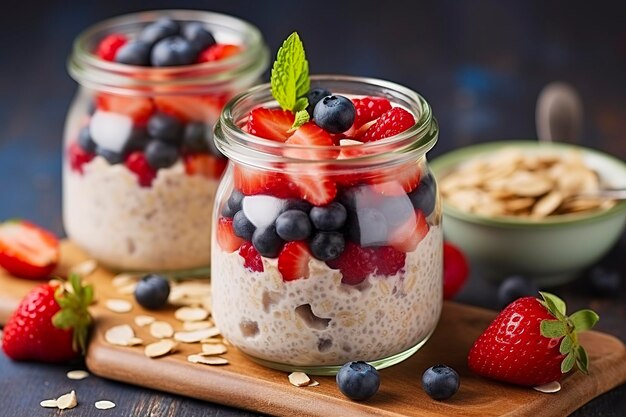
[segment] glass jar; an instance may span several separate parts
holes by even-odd
[[[173,275],[208,274],[210,261],[210,233],[213,202],[218,183],[227,161],[213,145],[212,129],[224,105],[233,95],[254,85],[269,65],[269,52],[259,31],[249,23],[229,16],[208,12],[185,10],[164,10],[126,15],[99,23],[88,29],[77,38],[68,65],[69,73],[80,85],[66,120],[63,172],[63,215],[65,230],[70,239],[100,263],[114,270],[133,271],[161,271]],[[154,67],[126,65],[101,59],[94,52],[101,39],[110,34],[122,34],[132,39],[142,28],[164,16],[179,22],[200,22],[213,34],[217,42],[238,45],[240,52],[221,60],[184,66]],[[167,139],[171,146],[164,151],[160,143],[160,163],[147,163],[146,153],[156,135],[150,132],[150,120],[157,113],[175,121],[177,133]]]
[[[250,111],[258,107],[276,107],[268,85],[259,86],[239,95],[227,104],[215,129],[216,146],[229,158],[230,162],[217,193],[214,215],[212,264],[213,317],[224,337],[257,362],[273,368],[289,371],[298,370],[315,374],[333,374],[349,360],[364,360],[381,369],[408,358],[425,343],[436,327],[442,307],[442,245],[441,210],[436,184],[427,164],[426,154],[437,142],[438,126],[427,102],[416,93],[402,86],[381,80],[338,76],[312,76],[311,88],[320,87],[351,98],[366,96],[384,97],[414,114],[417,124],[402,133],[384,140],[362,144],[341,143],[341,147],[308,147],[267,140],[246,133],[242,128]],[[299,242],[285,242],[276,237],[277,217],[287,210],[300,210],[308,214],[314,226],[309,239]],[[330,228],[312,219],[320,213],[318,193],[331,193],[334,207],[346,214]],[[343,242],[343,251],[338,257],[334,254],[325,262],[316,258],[317,249],[324,250],[333,238]],[[234,226],[243,216],[249,220],[247,232]],[[295,278],[292,273],[294,266],[299,269]]]

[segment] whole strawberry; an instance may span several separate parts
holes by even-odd
[[[44,362],[63,362],[76,358],[84,352],[90,324],[92,320],[87,309],[93,299],[93,287],[89,285],[83,286],[78,275],[72,275],[69,279],[72,291],[68,291],[62,283],[53,281],[39,286],[32,290],[22,301],[5,326],[2,347],[7,356],[15,360],[34,360]]]
[[[577,334],[593,327],[599,319],[598,315],[590,310],[581,310],[568,317],[566,313],[566,305],[561,299],[552,294],[541,292],[542,300],[532,297],[520,298],[505,308],[475,342],[469,353],[468,366],[473,372],[486,377],[515,384],[527,386],[536,386],[559,380],[576,366],[582,373],[588,374],[588,355],[579,343]]]

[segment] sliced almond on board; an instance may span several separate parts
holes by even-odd
[[[71,370],[73,371],[68,371],[66,374],[67,378],[73,380],[81,380],[86,378],[90,375],[87,371],[81,370]]]
[[[168,322],[160,321],[154,321],[150,326],[150,334],[157,339],[170,338],[174,335],[174,330],[172,326]]]
[[[228,349],[225,345],[221,344],[203,344],[202,347],[202,355],[210,356],[213,355],[220,355],[226,353]]]
[[[143,343],[143,339],[137,337],[133,337],[128,341],[127,346],[131,346],[142,345]]]
[[[111,311],[117,313],[127,313],[131,311],[133,307],[129,301],[121,299],[109,299],[105,301],[105,306]]]
[[[134,318],[134,321],[137,326],[142,327],[149,325],[155,322],[156,319],[152,316],[144,315],[139,315]]]
[[[96,270],[98,265],[96,261],[91,259],[82,262],[70,268],[69,272],[70,274],[74,273],[79,275],[82,277],[86,277],[92,274]]]
[[[56,402],[57,404],[57,408],[61,410],[66,409],[70,409],[76,407],[77,403],[77,399],[76,394],[74,390],[71,391],[71,392],[63,395],[58,398],[57,398]]]
[[[208,320],[203,320],[205,321],[198,321],[184,322],[183,325],[183,330],[188,331],[192,331],[204,329],[214,326],[212,322]]]
[[[111,284],[115,287],[122,287],[131,284],[138,282],[139,276],[135,274],[125,273],[121,273],[112,278]]]
[[[144,352],[147,357],[153,358],[160,357],[172,352],[176,348],[177,344],[173,341],[168,339],[166,339],[147,345],[145,348]]]
[[[113,408],[117,405],[116,404],[110,401],[106,400],[102,400],[95,402],[95,408],[96,408],[100,410],[105,410]]]
[[[295,386],[300,387],[306,386],[310,384],[311,380],[308,375],[302,372],[294,372],[290,374],[289,374],[288,378],[290,383]]]
[[[221,337],[212,337],[210,338],[203,339],[199,342],[201,343],[204,344],[225,344],[224,341],[225,340]]]
[[[49,400],[44,400],[40,402],[40,406],[46,408],[57,408],[57,400],[55,399],[47,399]]]
[[[559,382],[555,381],[550,383],[539,386],[533,387],[534,390],[544,393],[555,393],[561,390],[561,386]]]
[[[176,319],[185,322],[189,322],[202,321],[206,319],[209,315],[208,311],[202,308],[196,307],[185,307],[187,306],[176,309],[175,316]]]
[[[174,339],[181,342],[186,343],[196,343],[201,341],[201,340],[210,338],[216,336],[220,334],[219,330],[215,326],[210,328],[204,329],[188,332],[176,332],[174,335]]]
[[[306,386],[311,387],[315,387],[320,385],[319,381],[313,380]]]
[[[210,356],[210,357],[205,356],[195,354],[197,355],[189,355],[187,358],[189,362],[202,364],[209,365],[226,365],[230,363],[227,359],[219,357],[214,357]]]
[[[135,338],[134,331],[131,326],[127,324],[115,326],[109,329],[105,332],[105,340],[109,343],[113,345],[124,346],[129,346],[130,341]]]
[[[137,286],[137,283],[133,283],[118,287],[117,288],[117,292],[120,294],[125,295],[129,295],[134,294],[135,291]]]

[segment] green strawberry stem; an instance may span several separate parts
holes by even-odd
[[[79,274],[70,274],[69,281],[72,290],[67,290],[64,285],[60,285],[55,292],[55,299],[62,309],[54,315],[52,319],[54,326],[60,329],[73,329],[73,337],[72,346],[74,351],[78,352],[85,353],[88,334],[92,319],[88,311],[88,307],[93,302],[94,294],[92,285],[82,285]]]
[[[557,320],[542,320],[540,327],[541,335],[550,338],[562,338],[559,348],[561,354],[566,355],[561,365],[561,372],[566,373],[572,370],[576,366],[583,374],[588,374],[588,356],[585,350],[579,343],[578,334],[584,331],[591,329],[599,321],[599,317],[593,310],[585,309],[576,312],[569,316],[566,315],[566,305],[564,301],[553,294],[545,292],[539,292],[542,298],[541,303]]]

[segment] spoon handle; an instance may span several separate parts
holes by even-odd
[[[608,199],[621,200],[626,200],[626,189],[600,189],[593,192],[577,194],[575,197],[580,198],[591,197]]]
[[[540,93],[537,101],[536,110],[536,127],[539,140],[545,142],[553,142],[558,141],[574,143],[579,142],[582,132],[582,123],[583,115],[582,102],[578,93],[573,87],[568,84],[561,82],[554,82],[547,85]]]

